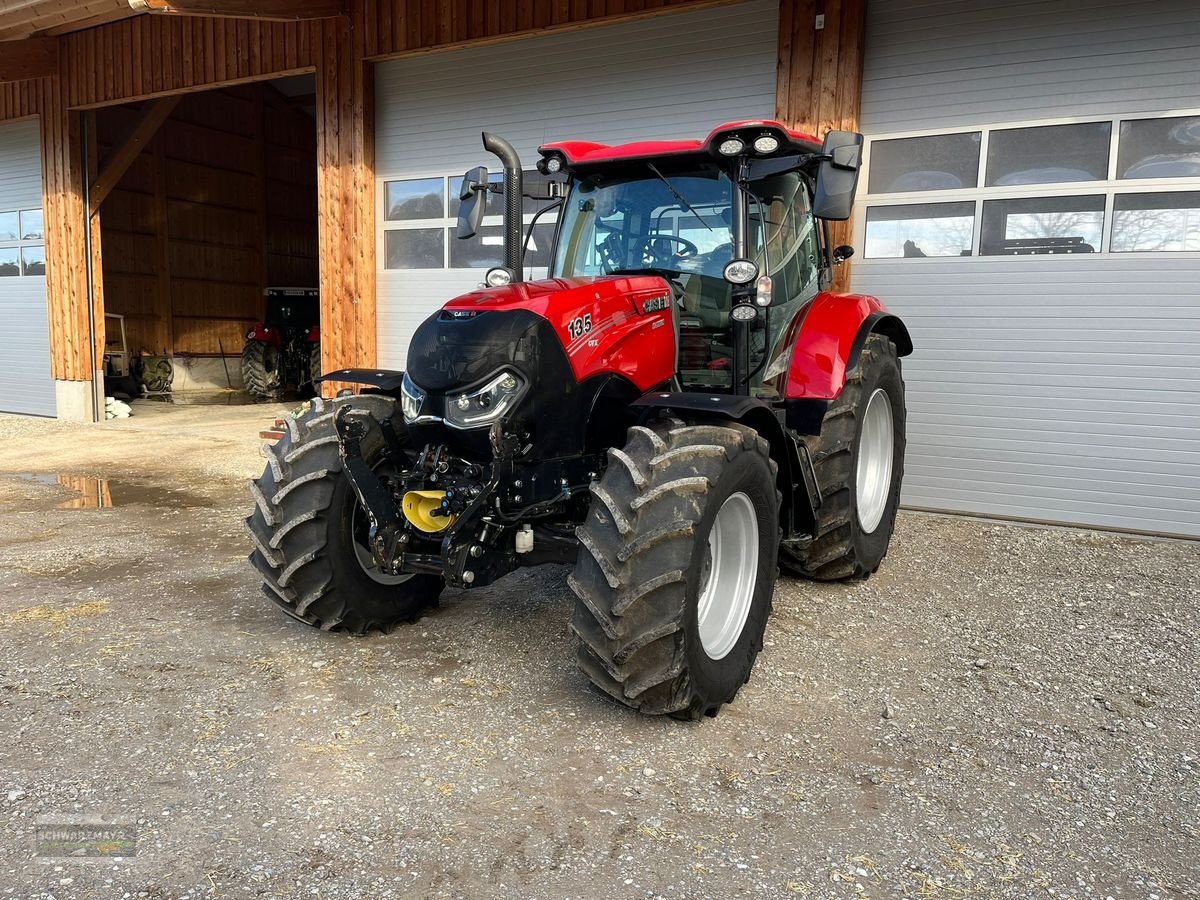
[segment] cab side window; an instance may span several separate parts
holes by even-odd
[[[762,202],[751,204],[751,221],[764,218],[767,259],[774,284],[775,305],[784,304],[807,298],[816,293],[819,271],[819,253],[815,220],[812,215],[807,189],[802,178],[794,172],[755,183],[752,191]]]

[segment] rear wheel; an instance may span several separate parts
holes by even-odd
[[[365,409],[378,419],[394,418],[399,435],[405,435],[392,398],[366,395],[326,402],[316,397],[309,412],[288,423],[288,435],[264,450],[269,462],[262,476],[250,485],[257,506],[245,525],[255,547],[249,559],[262,576],[265,594],[294,618],[325,630],[342,630],[358,633],[388,629],[400,622],[414,619],[427,607],[436,604],[443,580],[433,575],[389,575],[379,569],[367,544],[367,518],[343,472],[332,417],[342,403]],[[387,459],[381,440],[363,444],[364,460],[382,474],[397,463]]]
[[[786,570],[818,580],[838,580],[864,578],[875,572],[886,554],[894,526],[903,472],[906,415],[903,382],[896,347],[885,335],[873,334],[868,338],[855,368],[849,373],[844,388],[824,416],[820,435],[806,439],[822,499],[812,543],[800,550],[784,548],[780,558]]]
[[[779,502],[768,444],[754,430],[737,425],[690,425],[670,420],[647,427],[633,427],[623,450],[611,450],[606,474],[592,487],[593,505],[578,533],[582,547],[569,582],[578,598],[571,626],[579,638],[579,665],[596,686],[622,703],[644,712],[692,719],[715,714],[748,679],[762,642],[777,572]]]
[[[281,389],[281,355],[278,349],[271,343],[256,340],[247,342],[242,353],[241,370],[244,390],[254,396],[263,399],[276,399]]]

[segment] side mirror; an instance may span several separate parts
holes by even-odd
[[[485,214],[488,185],[488,170],[484,167],[480,166],[465,173],[461,184],[459,197],[460,203],[456,234],[457,239],[468,239],[474,237]]]
[[[833,250],[832,257],[833,263],[838,266],[854,255],[854,248],[849,245],[840,245]]]
[[[862,154],[863,135],[853,132],[830,131],[826,136],[821,154],[826,157],[820,164],[814,193],[813,208],[814,216],[821,219],[843,221],[851,217]]]

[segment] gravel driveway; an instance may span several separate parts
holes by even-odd
[[[1200,693],[1195,635],[1200,621],[1200,545],[905,513],[880,575],[850,587],[781,579],[766,643],[750,683],[718,719],[691,724],[637,717],[590,690],[574,666],[565,569],[528,570],[477,592],[447,592],[440,608],[408,628],[360,639],[316,632],[289,620],[260,595],[240,524],[249,504],[241,479],[261,467],[254,438],[263,410],[232,409],[84,428],[0,417],[0,477],[0,898],[431,897],[1200,897]],[[102,816],[136,833],[136,853],[122,858],[35,857],[52,824]],[[110,496],[112,509],[80,508],[89,496]]]

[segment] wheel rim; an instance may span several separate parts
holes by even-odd
[[[369,521],[356,497],[352,497],[351,536],[355,557],[361,569],[370,579],[378,584],[392,586],[401,584],[413,577],[411,573],[396,575],[390,575],[381,570],[372,553],[367,542],[369,531]]]
[[[892,476],[894,445],[894,425],[890,399],[884,389],[878,388],[871,394],[863,417],[856,472],[856,505],[860,528],[866,533],[873,533],[881,522],[890,494]]]
[[[737,643],[743,631],[752,603],[756,584],[759,554],[759,528],[754,504],[745,493],[739,492],[728,497],[719,510],[708,537],[697,619],[701,643],[706,655],[715,660],[723,659]]]

